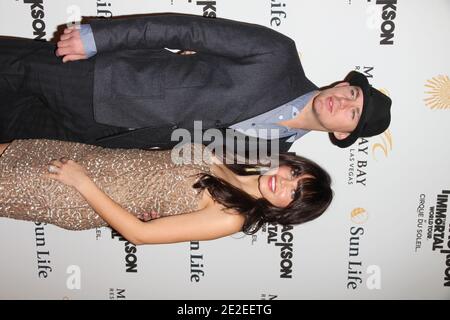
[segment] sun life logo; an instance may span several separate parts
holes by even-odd
[[[351,220],[356,224],[361,224],[365,223],[368,219],[368,215],[367,211],[363,208],[358,207],[351,211]]]

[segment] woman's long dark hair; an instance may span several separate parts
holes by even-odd
[[[331,179],[328,173],[317,164],[309,159],[290,153],[279,154],[279,166],[287,166],[294,170],[296,176],[301,175],[308,175],[300,180],[295,198],[288,206],[284,208],[276,207],[264,198],[257,199],[222,179],[213,176],[209,174],[202,174],[200,178],[192,187],[202,190],[207,189],[214,200],[218,202],[227,208],[236,210],[246,218],[243,227],[243,232],[247,234],[254,234],[266,223],[279,224],[283,225],[300,224],[314,219],[318,217],[327,209],[333,198],[333,192],[331,188]],[[253,170],[259,166],[244,164],[246,165],[227,165],[227,167],[235,173],[241,175],[249,175],[248,169]]]

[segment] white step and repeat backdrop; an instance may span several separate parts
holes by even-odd
[[[385,133],[369,139],[361,139],[350,148],[342,150],[330,145],[326,133],[310,133],[293,145],[292,150],[315,160],[329,170],[334,180],[335,200],[327,212],[316,221],[292,228],[269,226],[254,236],[235,235],[215,241],[135,247],[107,228],[79,232],[62,230],[54,226],[0,219],[1,262],[0,267],[0,298],[53,299],[303,299],[315,298],[362,299],[450,299],[450,222],[447,218],[450,183],[450,79],[450,1],[390,0],[218,0],[214,1],[178,0],[138,0],[132,1],[106,0],[2,0],[0,6],[0,35],[50,39],[58,26],[83,16],[107,17],[140,13],[175,12],[221,17],[261,24],[292,37],[296,42],[305,71],[311,80],[321,86],[343,78],[351,68],[366,73],[372,84],[392,98],[392,124]]]

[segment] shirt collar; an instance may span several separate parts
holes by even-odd
[[[294,118],[300,113],[310,100],[317,92],[317,90],[314,90],[296,98],[288,102],[280,107],[278,116],[275,118],[279,121],[284,120],[289,120]],[[280,125],[275,122],[273,125],[278,127],[283,132],[290,133],[295,136],[295,140],[306,134],[310,130],[305,130],[301,129],[288,127]]]

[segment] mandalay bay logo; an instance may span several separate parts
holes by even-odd
[[[425,87],[428,90],[424,93],[428,95],[424,100],[426,105],[431,109],[450,109],[450,78],[446,75],[439,75],[434,77],[426,82]]]
[[[367,138],[359,138],[355,144],[348,149],[349,154],[348,177],[347,184],[350,185],[366,187],[368,182],[370,164],[372,160],[379,161],[384,158],[387,158],[392,150],[393,146],[393,140],[391,131],[388,128],[386,131],[370,140]]]
[[[354,186],[365,187],[368,185],[371,162],[373,161],[377,162],[388,157],[393,148],[393,136],[390,130],[389,129],[376,136],[368,138],[359,138],[353,145],[348,148],[348,175],[347,184]],[[373,78],[373,73],[374,67],[370,66],[356,66],[355,70],[364,74],[369,79]],[[384,88],[378,88],[384,95],[390,96],[389,91]]]

